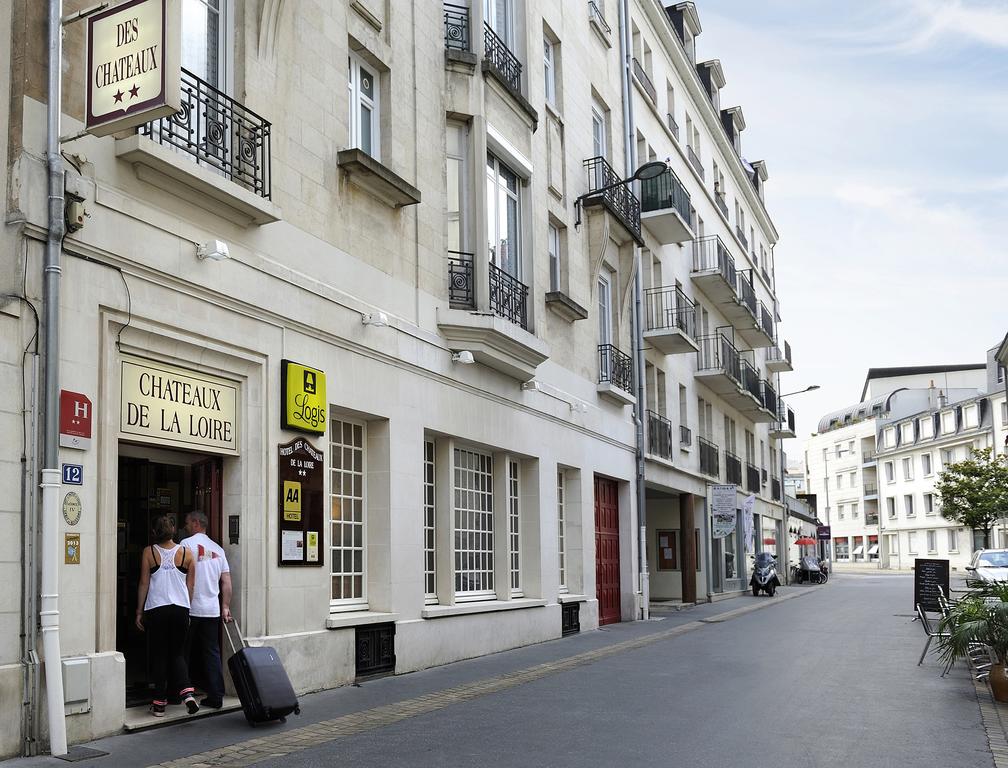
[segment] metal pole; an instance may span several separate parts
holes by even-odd
[[[48,174],[48,232],[43,273],[44,383],[43,415],[44,419],[42,486],[42,563],[40,619],[46,676],[50,753],[56,757],[67,754],[59,627],[59,525],[58,498],[61,478],[59,468],[59,313],[62,239],[64,235],[64,169],[59,147],[62,52],[62,0],[49,0],[48,16],[47,150],[46,155]]]
[[[638,562],[643,620],[649,619],[649,578],[646,547],[645,467],[644,458],[644,408],[645,404],[644,361],[642,319],[641,261],[639,246],[634,243],[634,301],[631,325],[632,329],[636,380],[636,403],[634,408],[635,422],[636,454],[635,468],[637,521],[639,533]],[[635,167],[635,148],[633,136],[634,126],[632,100],[630,92],[629,15],[628,0],[621,0],[619,7],[619,28],[621,63],[621,84],[624,109],[623,116],[625,168],[629,174]]]

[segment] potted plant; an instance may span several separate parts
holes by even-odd
[[[1005,665],[1008,660],[1008,583],[996,582],[978,585],[957,602],[951,605],[948,615],[944,616],[939,623],[938,645],[941,660],[950,667],[955,661],[969,657],[971,652],[979,645],[989,648],[993,662],[989,676],[992,692],[997,701],[1008,702],[1008,672]]]

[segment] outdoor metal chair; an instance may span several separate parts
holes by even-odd
[[[927,640],[918,662],[919,667],[922,663],[933,639],[948,637],[948,633],[940,632],[935,628],[932,627],[931,621],[926,612],[919,603],[915,605],[917,616],[927,636]],[[948,670],[950,665],[946,667],[943,676]]]

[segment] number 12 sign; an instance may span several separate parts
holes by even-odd
[[[83,481],[83,466],[79,464],[62,463],[62,480],[63,484],[74,485],[82,485]]]

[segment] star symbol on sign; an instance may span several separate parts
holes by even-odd
[[[138,96],[139,87],[134,83],[132,87],[129,90],[129,92],[131,99]]]
[[[117,102],[121,102],[124,94],[122,91],[118,91],[113,95],[114,97],[114,101]]]

